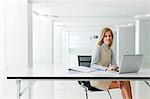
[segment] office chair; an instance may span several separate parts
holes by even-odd
[[[105,90],[101,90],[91,86],[90,81],[78,81],[78,82],[81,86],[82,87],[84,88],[86,96],[86,99],[88,99],[88,91],[94,92],[95,90],[95,92],[99,91],[103,91]],[[83,66],[90,67],[91,60],[91,56],[88,56],[78,55],[78,64],[79,66]],[[112,97],[109,91],[107,90],[108,93],[110,97],[110,99],[112,99]]]
[[[90,67],[91,60],[91,56],[88,56],[78,55],[78,65],[81,66]]]

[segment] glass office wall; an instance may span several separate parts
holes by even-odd
[[[140,19],[136,21],[136,30],[137,36],[136,34],[137,38],[136,36],[137,40],[137,47],[136,45],[137,51],[136,49],[137,53],[144,54],[143,64],[143,68],[144,67],[150,68],[150,49],[149,51],[150,47],[149,42],[150,42],[149,38],[150,36],[149,31],[150,33],[149,25],[150,27],[150,19],[149,18],[145,18],[145,19],[140,20],[142,19]]]
[[[118,35],[117,39],[118,37],[117,42],[118,42],[117,46],[118,50],[117,49],[118,56],[117,54],[118,58],[117,56],[118,64],[120,64],[121,59],[123,55],[134,54],[135,54],[135,25],[133,24],[132,26],[128,26],[118,27],[118,29],[117,33],[118,31],[117,35],[118,33],[117,37]]]

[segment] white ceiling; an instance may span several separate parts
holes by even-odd
[[[141,15],[149,13],[150,4],[150,0],[33,0],[33,9],[39,13],[42,14],[47,14],[51,16],[57,16],[55,25],[75,26],[104,26],[102,25],[108,26],[106,25],[110,26],[114,25],[123,24],[133,23],[135,19],[134,16],[137,15]]]

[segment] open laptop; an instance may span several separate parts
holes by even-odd
[[[143,54],[138,54],[134,55],[123,55],[120,66],[119,67],[118,72],[115,72],[120,74],[125,73],[133,73],[138,72],[142,64],[143,58]]]

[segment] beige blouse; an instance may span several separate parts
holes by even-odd
[[[106,47],[108,46],[104,44],[100,46],[99,49],[100,52],[98,60],[97,60],[95,65],[101,67],[105,67],[105,68],[109,66],[111,63],[112,65],[112,56],[113,52],[112,54],[112,49],[110,47]],[[90,81],[90,82],[92,86],[102,90],[108,90],[109,87],[112,81],[108,80],[103,81],[97,80],[99,81],[94,80],[96,81]],[[95,64],[90,64],[93,65]],[[113,63],[116,63],[114,62],[113,62]],[[116,60],[113,60],[114,61]]]

